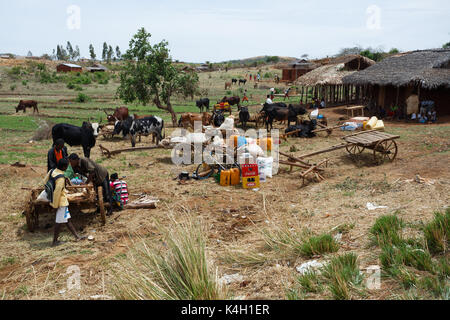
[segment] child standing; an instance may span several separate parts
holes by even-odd
[[[63,158],[57,162],[57,168],[49,172],[44,180],[44,184],[45,186],[50,179],[54,180],[54,185],[53,194],[49,195],[51,201],[50,205],[57,210],[56,217],[56,221],[52,246],[57,246],[61,244],[58,240],[62,225],[66,224],[68,228],[75,237],[77,242],[86,238],[85,237],[81,237],[77,234],[75,229],[73,225],[70,220],[71,216],[69,210],[69,204],[67,196],[67,191],[65,187],[65,178],[64,174],[67,169],[69,164],[68,160]]]

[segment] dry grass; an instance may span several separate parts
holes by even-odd
[[[115,279],[113,283],[112,291],[117,299],[128,300],[217,300],[226,298],[226,292],[220,285],[211,265],[207,262],[206,245],[202,227],[191,220],[179,224],[175,222],[170,228],[160,227],[164,234],[161,244],[156,245],[150,241],[142,240],[130,250],[125,260],[119,259],[120,268],[115,273]]]

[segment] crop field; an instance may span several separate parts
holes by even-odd
[[[173,131],[170,115],[152,105],[125,104],[115,96],[119,81],[117,72],[110,72],[98,79],[76,80],[84,76],[70,75],[56,79],[49,64],[43,77],[36,66],[24,63],[18,72],[12,65],[0,65],[0,177],[3,199],[0,211],[0,299],[249,299],[450,299],[448,241],[450,210],[450,124],[444,121],[431,125],[423,125],[386,121],[386,132],[398,135],[399,155],[394,162],[375,166],[370,151],[365,151],[355,160],[342,150],[313,157],[310,162],[316,163],[328,158],[329,164],[321,184],[309,179],[303,187],[300,171],[281,165],[279,173],[262,185],[258,191],[245,190],[240,187],[222,187],[212,179],[181,184],[175,178],[183,171],[194,172],[196,166],[177,166],[172,163],[170,150],[135,151],[105,158],[97,145],[113,150],[131,147],[129,139],[99,137],[90,157],[106,167],[110,174],[116,172],[126,177],[132,200],[145,193],[160,200],[155,210],[119,210],[102,226],[97,213],[74,213],[71,219],[79,233],[93,237],[90,241],[75,242],[66,229],[61,235],[64,245],[52,249],[54,212],[40,216],[40,228],[33,233],[29,232],[22,212],[30,196],[29,189],[40,185],[46,173],[47,153],[53,142],[36,138],[37,133],[48,124],[66,123],[80,125],[86,120],[106,122],[105,113],[126,105],[132,113],[158,115],[166,121],[166,137]],[[238,95],[242,97],[244,88],[248,91],[250,111],[256,113],[272,86],[283,91],[284,86],[271,81],[281,71],[264,66],[262,70],[263,80],[257,89],[252,82],[225,91],[224,83],[259,71],[254,68],[200,73],[200,92],[214,103],[225,96]],[[324,132],[311,139],[290,138],[280,144],[280,150],[297,156],[341,143],[345,132],[335,129],[329,137]],[[176,114],[199,111],[195,104],[195,100],[176,97],[173,102]],[[15,108],[21,99],[39,101],[39,114],[16,112]],[[180,271],[191,290],[171,290],[159,284],[176,278]],[[381,272],[380,286],[374,289],[367,285],[370,275],[366,268],[379,265]],[[323,110],[331,127],[345,114],[342,106]],[[80,290],[67,290],[67,281],[74,266],[80,270]],[[323,265],[321,269],[302,275],[296,268],[313,260]],[[144,137],[139,146],[151,146],[151,138]],[[368,211],[368,203],[387,207]],[[69,147],[69,152],[83,153],[80,147]],[[42,83],[48,76],[56,82]],[[179,259],[186,263],[177,269]],[[80,103],[80,94],[88,98]],[[18,162],[26,166],[11,166]],[[276,128],[285,129],[278,122]]]

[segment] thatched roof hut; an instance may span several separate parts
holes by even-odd
[[[441,86],[445,86],[450,87],[450,49],[439,49],[435,50],[430,50],[418,51],[396,55],[385,59],[377,64],[361,72],[345,77],[344,83],[358,85],[369,85],[390,86],[401,87],[399,86],[419,85],[423,88],[428,89],[434,89]]]
[[[358,72],[359,70],[363,70],[375,64],[372,60],[360,55],[349,55],[336,58],[326,58],[315,63],[325,64],[305,74],[298,78],[295,84],[302,87],[302,96],[301,100],[303,101],[303,97],[304,87],[306,87],[306,94],[311,94],[316,98],[323,98],[328,105],[335,105],[346,104],[355,102],[360,91],[358,88],[351,88],[343,85],[343,78]],[[308,102],[307,96],[305,101]]]
[[[417,101],[431,100],[435,102],[438,113],[443,114],[450,114],[450,49],[432,49],[428,50],[416,51],[399,54],[385,59],[379,63],[360,72],[342,78],[345,85],[365,86],[365,100],[375,109],[384,109],[389,111],[389,108],[393,106],[400,106],[403,114],[399,116],[404,117],[418,110],[418,106],[406,106],[409,98],[413,96],[418,97]]]
[[[371,66],[375,65],[375,61],[359,55],[349,55],[329,60],[330,63],[315,69],[300,77],[296,82],[297,85],[306,86],[340,85],[342,85],[344,77],[351,75],[360,70],[363,70]]]

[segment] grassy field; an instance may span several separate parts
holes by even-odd
[[[51,145],[50,140],[36,141],[32,139],[43,121],[64,122],[80,125],[83,121],[105,119],[104,111],[125,105],[114,97],[118,84],[112,76],[107,84],[80,85],[92,101],[85,103],[74,102],[79,92],[67,88],[67,83],[42,83],[32,74],[21,75],[19,79],[10,78],[10,67],[0,67],[0,178],[5,191],[0,218],[0,299],[96,299],[193,299],[449,299],[448,209],[450,200],[449,124],[421,125],[387,121],[385,131],[402,136],[398,141],[400,151],[396,162],[374,166],[371,152],[365,151],[355,161],[343,150],[317,156],[311,159],[314,164],[328,157],[330,163],[323,182],[308,181],[304,187],[296,169],[291,174],[286,166],[257,191],[246,191],[239,187],[220,187],[213,179],[180,184],[173,179],[182,171],[194,172],[195,166],[176,166],[171,162],[170,149],[120,154],[110,159],[103,157],[98,147],[94,148],[91,157],[113,172],[126,177],[132,200],[144,193],[159,198],[158,208],[154,210],[127,210],[115,213],[103,227],[96,214],[73,212],[73,222],[80,233],[93,236],[94,240],[75,243],[68,232],[62,233],[63,246],[51,248],[54,218],[50,212],[41,216],[39,230],[29,233],[22,213],[29,196],[28,188],[39,186],[46,172],[46,154]],[[257,70],[200,73],[200,88],[213,102],[230,94],[240,94],[240,87],[234,86],[230,93],[224,90],[224,83],[232,78],[243,78],[247,72],[255,74]],[[323,133],[312,139],[291,139],[281,144],[281,150],[298,155],[341,143],[344,132],[335,131],[329,136]],[[40,115],[16,113],[14,108],[20,99],[35,99],[39,101]],[[375,264],[381,267],[381,288],[371,291],[365,284],[369,276],[365,269]],[[254,89],[252,85],[247,85],[251,105],[261,104],[273,82],[262,82],[264,88]],[[68,272],[74,265],[81,271],[81,291],[67,289]],[[160,115],[168,122],[169,116],[153,106],[127,105],[133,113]],[[128,140],[99,138],[98,144],[114,150],[131,146]],[[199,112],[193,101],[175,98],[175,112]],[[323,264],[321,268],[302,275],[295,268],[313,259]],[[342,108],[324,110],[331,126],[343,115]],[[389,207],[369,212],[366,206],[368,202]],[[430,180],[428,184],[414,182],[416,175]],[[150,145],[151,141],[146,137],[138,146]],[[81,148],[75,147],[68,151],[81,153]],[[27,167],[11,167],[18,161]],[[262,73],[279,71],[262,68]],[[159,276],[146,277],[150,271]]]

